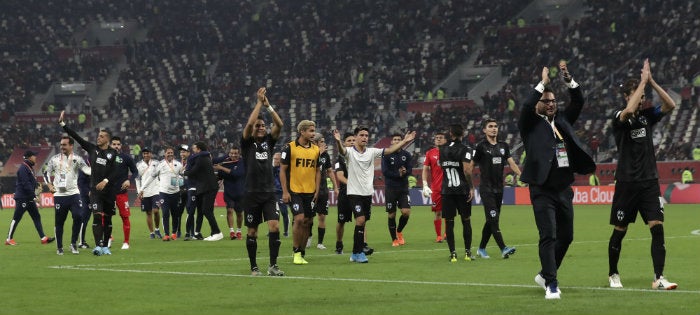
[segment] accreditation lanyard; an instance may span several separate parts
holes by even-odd
[[[65,164],[64,165],[63,158],[63,154],[60,155],[59,168],[58,180],[57,185],[58,188],[66,188],[67,186],[67,174],[70,164],[71,159],[72,161],[72,152],[71,154],[67,156],[67,160]]]
[[[553,131],[554,136],[559,140],[556,144],[555,149],[555,154],[557,161],[557,165],[561,168],[565,167],[569,167],[569,162],[568,155],[563,137],[555,126],[554,119],[552,121],[548,121]]]

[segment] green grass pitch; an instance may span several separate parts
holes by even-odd
[[[307,249],[308,265],[292,265],[292,239],[283,237],[278,266],[287,273],[285,277],[251,277],[244,241],[226,239],[217,242],[152,240],[148,238],[144,214],[135,207],[132,212],[131,250],[121,250],[122,233],[120,217],[115,216],[113,256],[95,257],[88,249],[75,256],[68,249],[71,218],[66,221],[64,236],[65,256],[57,256],[55,243],[41,246],[30,217],[25,214],[15,235],[18,246],[1,247],[0,314],[196,314],[504,314],[696,314],[700,313],[700,205],[666,205],[665,233],[667,253],[665,276],[680,285],[676,291],[651,291],[653,271],[650,253],[650,233],[639,217],[624,239],[620,268],[624,289],[607,288],[607,242],[612,229],[608,224],[609,206],[575,206],[575,239],[559,272],[562,300],[544,301],[544,292],[532,280],[538,270],[537,233],[530,206],[503,206],[500,226],[507,245],[517,247],[517,253],[508,259],[501,259],[493,239],[487,248],[492,258],[450,262],[446,243],[435,243],[432,213],[428,207],[413,207],[411,217],[405,230],[406,246],[392,248],[383,207],[375,207],[368,228],[369,244],[376,249],[368,264],[350,263],[348,254],[334,255],[336,208],[331,208],[324,242],[328,250],[315,249],[318,223],[314,224],[314,247]],[[265,270],[268,260],[267,226],[261,224],[258,246],[258,264]],[[478,246],[484,220],[483,207],[474,206],[472,220],[474,249]],[[42,221],[47,235],[53,235],[53,209],[41,209]],[[7,233],[13,210],[0,210],[0,231]],[[222,230],[227,231],[224,208],[217,208],[215,212]],[[352,245],[350,224],[344,238],[347,253]],[[456,242],[459,254],[464,245],[459,236]],[[456,223],[457,234],[461,236],[461,224]],[[95,244],[88,227],[89,244]],[[209,235],[205,219],[203,234]]]

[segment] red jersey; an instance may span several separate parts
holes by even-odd
[[[442,170],[439,164],[439,151],[437,147],[435,147],[430,149],[426,152],[426,156],[423,165],[430,167],[431,175],[430,187],[433,192],[440,192],[441,190],[443,174]]]

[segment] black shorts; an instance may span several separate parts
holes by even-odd
[[[329,203],[329,201],[328,192],[320,192],[314,205],[313,209],[314,213],[321,215],[328,215]]]
[[[291,209],[292,215],[295,216],[301,214],[303,214],[305,218],[311,218],[315,216],[313,199],[314,195],[313,193],[296,193],[290,192],[290,201],[289,206]]]
[[[410,198],[407,191],[403,190],[387,189],[385,190],[386,212],[390,213],[394,213],[397,211],[397,207],[400,209],[406,209],[406,208],[410,209]]]
[[[227,209],[234,209],[235,212],[240,213],[243,211],[242,204],[241,205],[243,197],[239,197],[233,198],[228,196],[224,194],[224,200]]]
[[[356,218],[360,216],[365,216],[365,221],[369,221],[371,216],[372,200],[372,196],[348,195],[349,204],[354,217]]]
[[[638,212],[646,224],[650,221],[664,221],[664,215],[662,206],[659,199],[660,193],[659,182],[655,179],[641,182],[616,182],[610,216],[610,224],[617,226],[626,226],[630,223],[635,223],[637,214]]]
[[[493,220],[498,221],[500,216],[501,209],[503,196],[503,193],[495,193],[485,192],[481,194],[482,204],[483,204],[486,221],[491,221]]]
[[[352,221],[352,208],[350,204],[349,199],[346,193],[339,193],[337,204],[338,212],[338,223],[343,223]]]
[[[467,218],[471,216],[471,202],[468,201],[468,195],[448,194],[443,194],[442,197],[442,218],[447,219],[452,219],[458,214],[464,218]]]
[[[152,195],[154,196],[147,197],[143,197],[141,201],[141,210],[145,212],[150,212],[155,208],[159,209],[160,208],[160,204],[162,204],[162,200],[160,196],[158,195]]]
[[[277,209],[275,194],[272,192],[255,192],[253,193],[247,193],[244,197],[243,205],[245,210],[245,223],[246,227],[250,227],[257,228],[258,225],[265,221],[275,220],[279,221],[279,213]]]
[[[97,193],[91,192],[90,197],[90,208],[93,214],[102,213],[107,215],[112,216],[116,214],[115,207],[116,195],[109,193]]]

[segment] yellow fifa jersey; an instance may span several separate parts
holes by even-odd
[[[318,162],[320,154],[319,147],[312,143],[308,148],[301,145],[296,141],[293,141],[288,144],[289,151],[285,153],[289,155],[286,159],[288,163],[289,177],[289,190],[295,193],[314,193],[316,190],[316,175],[318,167]]]

